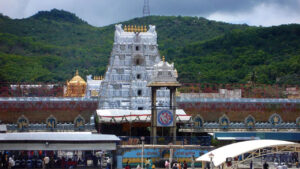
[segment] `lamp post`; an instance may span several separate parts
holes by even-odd
[[[214,155],[215,154],[211,153],[208,155],[210,159],[210,165],[211,169],[213,169],[213,161],[212,161],[214,157]]]
[[[142,148],[141,161],[141,168],[143,169],[143,165],[144,161],[143,163],[144,158],[143,160],[144,154],[144,142],[145,138],[143,135],[141,138],[142,144]]]

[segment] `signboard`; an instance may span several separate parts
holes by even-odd
[[[160,110],[157,115],[157,126],[162,127],[169,127],[173,126],[173,121],[174,119],[173,114],[171,110]]]
[[[175,149],[174,152],[174,158],[189,158],[193,156],[196,157],[198,157],[208,152],[207,150],[190,149]]]
[[[123,155],[123,158],[141,158],[142,154],[142,150],[140,149],[132,149],[134,150],[125,151]],[[160,149],[144,149],[144,152],[143,157],[146,158],[157,158],[161,157],[160,154]]]

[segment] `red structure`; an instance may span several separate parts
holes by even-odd
[[[219,117],[225,114],[229,117],[231,121],[239,121],[243,122],[248,115],[254,116],[257,121],[268,121],[268,118],[274,113],[278,113],[284,121],[294,122],[296,118],[300,117],[300,99],[283,99],[287,96],[284,95],[285,88],[291,86],[282,86],[256,85],[256,87],[247,85],[235,84],[228,85],[220,84],[183,84],[179,90],[184,93],[193,92],[218,92],[219,89],[242,89],[242,98],[232,99],[225,98],[221,99],[207,99],[203,100],[199,99],[177,99],[177,104],[179,109],[183,109],[190,115],[196,116],[199,115],[206,121],[218,121]],[[17,119],[23,115],[27,117],[31,123],[37,123],[44,122],[51,114],[60,122],[73,122],[75,118],[79,115],[83,116],[87,120],[96,111],[98,104],[98,98],[86,98],[82,97],[72,98],[63,97],[63,84],[37,84],[36,86],[29,84],[17,84],[0,83],[0,120],[4,123],[16,123]],[[260,99],[265,96],[268,99]],[[271,99],[278,97],[282,99]]]

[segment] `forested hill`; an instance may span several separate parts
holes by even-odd
[[[181,74],[180,75],[182,81],[190,81],[190,79],[195,79],[192,81],[197,81],[213,83],[225,82],[226,83],[246,83],[250,81],[263,84],[300,84],[300,25],[293,24],[264,28],[249,28],[245,30],[235,30],[220,37],[207,41],[190,44],[183,47],[176,57],[175,62]]]
[[[162,55],[166,55],[167,60],[174,61],[177,68],[182,82],[210,82],[225,83],[246,82],[250,79],[263,83],[281,83],[282,81],[290,83],[299,83],[299,66],[299,25],[290,25],[266,28],[250,27],[246,25],[237,25],[212,21],[202,18],[195,17],[151,16],[142,18],[137,18],[121,23],[125,25],[147,25],[152,24],[157,26],[159,48]],[[65,11],[55,9],[48,12],[40,12],[31,17],[23,19],[13,19],[0,15],[0,81],[17,82],[50,82],[65,81],[73,76],[76,68],[84,78],[86,74],[103,75],[105,71],[112,48],[114,24],[102,27],[93,27],[73,14]],[[286,69],[280,69],[284,65]]]

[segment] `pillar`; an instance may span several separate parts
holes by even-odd
[[[157,89],[156,87],[152,87],[151,94],[151,101],[152,99],[151,108],[151,134],[152,144],[157,144],[157,118],[156,101],[156,93]]]
[[[170,109],[172,110],[173,114],[173,120],[172,133],[171,131],[173,138],[173,143],[175,146],[176,142],[176,128],[177,130],[176,123],[176,105],[177,107],[176,102],[176,89],[175,87],[171,87],[170,90]]]

